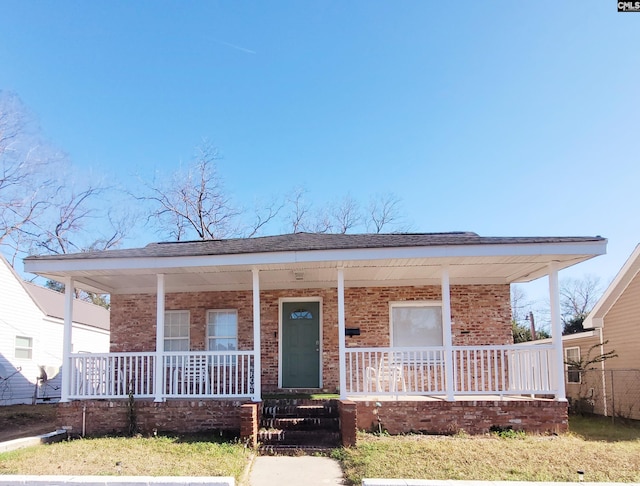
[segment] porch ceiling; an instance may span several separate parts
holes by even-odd
[[[117,263],[111,260],[107,266],[97,260],[84,260],[77,266],[68,261],[60,267],[46,261],[27,262],[26,269],[47,278],[62,281],[68,277],[73,278],[77,287],[92,291],[114,293],[155,293],[157,284],[156,275],[160,273],[165,274],[166,292],[248,290],[252,288],[252,268],[260,270],[260,290],[315,288],[332,288],[337,286],[337,267],[344,267],[345,287],[428,285],[440,285],[442,267],[448,266],[451,284],[503,284],[531,281],[548,274],[549,262],[557,262],[559,270],[595,256],[591,254],[556,254],[494,255],[406,258],[338,259],[334,260],[251,263],[241,263],[222,265],[210,265],[204,260],[197,262],[186,258],[184,262],[155,260],[150,264],[131,265],[130,261]]]

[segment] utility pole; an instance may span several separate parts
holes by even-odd
[[[528,316],[527,316],[526,320],[529,320],[530,324],[530,329],[532,341],[534,341],[537,339],[536,336],[535,325],[533,312],[531,311],[530,311]]]

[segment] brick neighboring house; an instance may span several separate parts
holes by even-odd
[[[253,434],[263,393],[319,390],[339,393],[344,443],[355,437],[355,426],[367,430],[379,423],[391,433],[422,431],[433,433],[484,432],[494,425],[541,432],[567,429],[558,287],[558,271],[606,252],[606,239],[599,237],[481,237],[474,233],[339,235],[299,233],[258,238],[151,244],[143,248],[53,256],[33,256],[25,259],[25,270],[87,290],[111,293],[111,352],[103,355],[72,354],[66,339],[61,419],[77,428],[84,408],[92,433],[112,431],[126,420],[126,399],[129,389],[136,398],[139,427],[145,429],[184,431],[231,429]],[[510,283],[533,281],[549,275],[554,342],[533,347],[513,345],[511,332]],[[72,322],[72,301],[68,295],[66,323]]]

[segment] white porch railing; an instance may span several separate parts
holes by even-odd
[[[119,398],[126,397],[130,389],[136,397],[154,397],[154,375],[155,353],[121,353],[85,354],[71,354],[70,398],[74,399],[93,398]]]
[[[254,395],[254,351],[236,351],[232,352],[186,352],[162,353],[163,373],[156,384],[155,362],[156,352],[135,353],[71,354],[69,399],[86,399],[91,398],[106,399],[127,397],[130,391],[136,398],[148,398],[156,396],[156,386],[159,386],[161,398],[220,398],[249,397]]]
[[[198,352],[164,353],[163,357],[165,374],[164,380],[166,392],[166,397],[201,397],[216,398],[245,397],[252,396],[254,392],[254,351],[236,351],[234,352]]]
[[[553,349],[552,345],[526,346],[453,346],[451,360],[453,371],[453,393],[459,395],[513,395],[534,394],[544,395],[555,394],[556,387],[553,363]],[[362,395],[421,395],[444,396],[447,391],[445,347],[423,348],[346,348],[347,395],[355,396]]]

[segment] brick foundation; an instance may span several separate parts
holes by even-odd
[[[181,434],[186,433],[224,431],[239,435],[241,428],[241,406],[244,402],[233,400],[169,400],[165,402],[155,402],[151,400],[135,400],[135,411],[138,432],[148,436],[155,431]],[[86,401],[76,401],[58,404],[57,413],[57,427],[72,427],[70,434],[81,435],[83,427],[83,408],[85,417],[85,434],[90,436],[109,435],[127,435],[129,430],[128,400],[88,400]]]
[[[567,403],[548,400],[524,401],[492,401],[484,400],[457,402],[435,401],[357,401],[357,427],[362,430],[378,430],[378,416],[380,419],[382,428],[392,435],[413,432],[433,434],[453,434],[463,431],[472,435],[487,433],[492,426],[507,427],[531,433],[562,433],[568,431],[568,418]],[[381,407],[376,407],[377,402]]]
[[[356,445],[357,437],[357,405],[354,401],[342,400],[339,403],[340,425],[342,446],[347,447],[352,447]]]
[[[419,401],[352,401],[344,400],[339,405],[342,445],[347,447],[356,445],[356,430],[378,430],[378,416],[383,430],[393,435],[412,432],[434,434],[453,434],[463,431],[470,434],[486,434],[492,426],[507,427],[532,433],[562,433],[568,431],[567,403],[550,400],[520,401],[483,400],[452,402],[431,400]],[[231,400],[172,400],[157,403],[150,400],[136,400],[136,415],[138,432],[148,436],[154,432],[183,434],[187,433],[223,431],[239,435],[251,447],[256,447],[260,416],[260,404]],[[89,436],[109,435],[126,435],[129,431],[128,404],[127,400],[86,400],[58,404],[56,427],[71,427],[70,435],[82,434],[84,409],[85,434]]]

